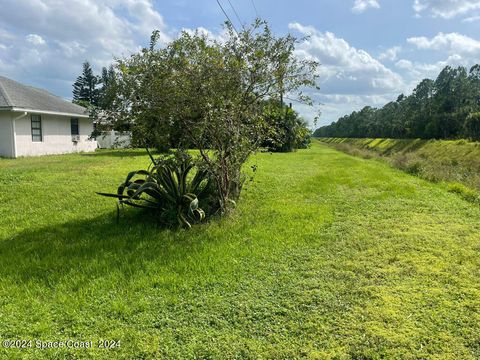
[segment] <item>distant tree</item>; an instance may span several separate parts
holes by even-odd
[[[107,68],[103,66],[101,75],[99,79],[100,88],[98,90],[98,106],[102,109],[108,109],[112,106],[115,99],[116,94],[117,76],[114,66],[112,64]]]
[[[475,112],[477,113],[472,113],[468,115],[466,120],[465,123],[465,134],[470,138],[474,140],[480,140],[480,112]]]
[[[476,65],[472,66],[469,72],[469,77],[468,77],[470,85],[471,97],[471,106],[476,110],[480,109],[480,65]]]
[[[73,102],[78,103],[83,105],[87,104],[89,105],[98,106],[99,100],[99,91],[98,86],[100,82],[99,77],[94,75],[93,71],[89,62],[85,61],[83,64],[83,68],[82,75],[78,76],[73,86]]]
[[[421,138],[427,136],[426,130],[428,125],[432,118],[433,104],[433,97],[435,89],[434,81],[428,79],[424,79],[417,85],[412,94],[412,111],[410,115],[412,124],[412,137],[417,137]]]

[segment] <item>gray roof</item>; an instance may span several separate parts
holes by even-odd
[[[22,109],[50,113],[63,113],[71,115],[77,115],[88,116],[88,112],[84,107],[74,104],[52,94],[45,90],[22,84],[2,76],[0,76],[0,110],[5,109]]]

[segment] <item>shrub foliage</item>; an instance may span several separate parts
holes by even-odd
[[[225,213],[234,205],[240,194],[245,177],[242,173],[242,166],[247,160],[264,142],[266,134],[276,131],[263,115],[264,104],[268,99],[280,103],[284,93],[295,97],[301,102],[312,105],[312,100],[301,92],[307,87],[316,87],[316,61],[300,60],[294,53],[296,39],[290,35],[279,37],[274,36],[265,22],[258,20],[237,34],[230,23],[226,22],[226,32],[221,40],[214,40],[201,33],[183,32],[180,37],[161,47],[158,32],[152,34],[150,47],[116,63],[118,75],[114,83],[116,96],[110,108],[101,112],[102,123],[128,124],[134,135],[134,141],[137,146],[154,147],[161,151],[172,148],[179,154],[183,154],[190,148],[198,149],[199,159],[213,181],[220,213]]]

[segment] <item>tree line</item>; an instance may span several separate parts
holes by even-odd
[[[388,103],[381,108],[365,107],[361,110],[342,117],[330,125],[321,127],[314,132],[314,137],[339,137],[362,138],[366,137],[399,138],[444,139],[466,138],[480,141],[480,65],[476,64],[469,71],[464,67],[453,68],[449,65],[443,69],[435,80],[425,79],[420,82],[409,96],[402,94],[394,101]]]

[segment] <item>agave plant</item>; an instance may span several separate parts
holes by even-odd
[[[148,170],[142,170],[130,172],[123,183],[118,188],[116,194],[102,193],[96,193],[102,196],[117,198],[120,205],[124,205],[157,211],[165,222],[174,217],[180,226],[190,228],[193,223],[199,223],[206,218],[205,212],[199,205],[199,198],[212,191],[212,182],[208,172],[195,165],[191,157],[187,153],[179,156],[165,160],[155,160],[151,157],[152,163]],[[195,168],[195,175],[191,175]]]

